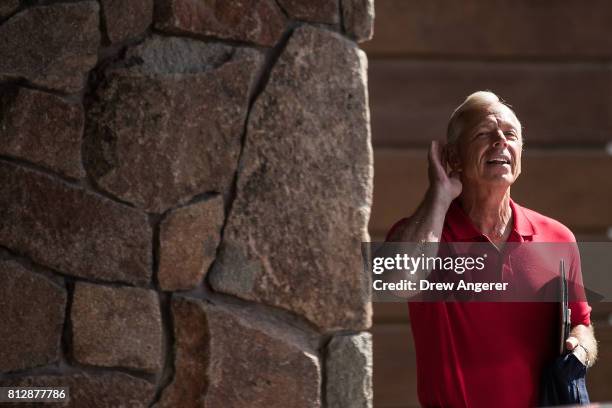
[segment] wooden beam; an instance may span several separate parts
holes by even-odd
[[[410,325],[406,324],[377,324],[372,328],[373,342],[373,364],[374,406],[384,408],[406,408],[419,406],[416,391],[416,362]]]
[[[586,5],[577,1],[483,0],[448,1],[444,0],[376,0],[375,34],[373,40],[363,45],[370,55],[398,56],[415,55],[425,56],[476,57],[586,58],[603,58],[612,56],[612,38],[609,34],[609,25],[612,20],[612,6],[608,0],[592,0]]]
[[[375,147],[424,147],[433,139],[445,140],[448,120],[454,109],[471,93],[478,90],[492,90],[512,104],[523,126],[526,145],[531,147],[588,146],[602,147],[612,139],[612,71],[608,63],[549,63],[469,62],[390,60],[371,60],[369,71],[369,82],[373,140]]]

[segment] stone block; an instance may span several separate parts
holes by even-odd
[[[18,9],[20,4],[20,0],[4,0],[0,5],[0,19],[3,19],[9,16],[13,13]]]
[[[372,39],[374,32],[374,18],[375,14],[374,7],[374,0],[341,0],[342,2],[343,23],[345,31],[349,36],[359,42],[363,42]]]
[[[161,369],[163,360],[162,351],[162,329],[159,302],[156,292],[147,289],[123,287],[110,287],[80,282],[76,286],[71,310],[73,358],[80,363],[106,367],[120,367],[149,372],[156,372]]]
[[[155,37],[145,44],[129,51],[125,62],[128,66],[111,70],[108,77],[96,91],[95,101],[88,111],[88,125],[85,142],[85,164],[102,189],[149,212],[162,213],[170,208],[186,203],[193,197],[205,192],[226,192],[234,176],[249,99],[255,77],[262,59],[261,53],[255,50],[209,44],[187,39],[166,39]],[[130,65],[134,59],[142,63]]]
[[[367,229],[372,191],[372,160],[366,82],[366,57],[354,43],[326,30],[303,26],[295,31],[273,70],[268,85],[256,102],[250,115],[245,146],[238,177],[237,194],[226,226],[219,256],[208,277],[215,290],[289,310],[304,317],[324,331],[342,329],[362,330],[369,327],[371,318],[369,278],[362,265],[361,242],[368,240]]]
[[[0,55],[11,58],[0,58],[0,80],[17,79],[24,79],[36,85],[74,94],[83,88],[87,74],[97,61],[97,53],[100,41],[99,24],[99,7],[96,1],[84,1],[76,3],[64,3],[28,8],[16,14],[0,26]]]
[[[333,338],[328,345],[327,352],[326,368],[327,380],[326,386],[327,404],[328,408],[372,408],[373,404],[372,371],[372,337],[370,333],[362,333],[357,335],[340,335]]]
[[[339,16],[339,7],[338,0],[312,0],[308,1],[294,0],[278,0],[279,3],[283,8],[292,18],[317,23],[336,24],[340,21]]]
[[[64,315],[66,304],[66,291],[40,274],[30,271],[16,262],[12,261],[0,261],[0,312],[2,316],[2,324],[0,324],[0,372],[15,371],[50,364],[58,360],[61,352],[60,343],[64,322]]]
[[[146,284],[150,282],[152,271],[152,229],[145,214],[130,207],[40,173],[0,160],[0,244],[29,257],[36,262],[68,275],[103,281],[119,281],[134,284]]]
[[[174,377],[172,381],[164,390],[161,398],[157,407],[161,408],[166,407],[170,408],[177,407],[205,407],[204,403],[207,384],[207,368],[211,360],[209,344],[210,336],[210,330],[204,309],[200,301],[178,297],[172,299],[172,316],[174,335]]]
[[[205,304],[200,301],[175,297],[172,304],[175,340],[175,376],[173,381],[163,392],[159,407],[200,407],[204,406],[242,408],[267,407],[317,408],[321,406],[320,399],[321,376],[319,362],[310,345],[290,332],[287,328],[282,328],[264,317],[248,313],[233,307],[223,307]]]
[[[160,256],[158,278],[160,287],[164,290],[169,291],[194,289],[201,282],[215,258],[224,218],[223,198],[218,196],[213,199],[172,210],[161,223],[160,230]]]
[[[67,101],[55,95],[27,88],[18,87],[3,90],[0,96],[0,137],[3,141],[0,145],[0,154],[25,160],[41,166],[71,178],[81,178],[85,175],[81,162],[81,143],[83,135],[84,119],[83,109],[81,105]]]
[[[101,5],[105,23],[106,33],[111,43],[121,42],[138,36],[143,34],[152,23],[153,19],[153,0],[101,0]]]
[[[219,1],[211,0],[159,0],[156,5],[155,25],[158,30],[173,34],[186,34],[215,37],[223,39],[249,42],[265,46],[274,46],[280,38],[285,28],[286,20],[284,15],[274,0]]]

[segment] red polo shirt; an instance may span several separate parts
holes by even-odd
[[[420,403],[426,407],[527,407],[536,405],[542,367],[556,356],[555,339],[558,334],[558,304],[549,302],[487,302],[409,302],[409,311],[416,352],[418,393]],[[513,227],[508,242],[575,242],[575,238],[569,229],[557,221],[525,208],[511,201],[510,205],[513,213]],[[477,230],[456,199],[450,206],[445,219],[441,242],[488,242],[487,237]],[[590,325],[590,306],[585,302],[571,302],[572,324]],[[580,262],[574,260],[568,264],[568,277],[580,276]],[[388,237],[396,227],[408,219],[401,219],[390,231]]]

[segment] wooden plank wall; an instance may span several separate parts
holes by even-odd
[[[426,188],[426,149],[431,139],[444,139],[447,121],[453,109],[472,91],[486,89],[493,90],[514,106],[522,122],[526,141],[522,174],[512,193],[516,201],[561,221],[570,227],[580,240],[608,241],[612,218],[612,37],[612,1],[592,0],[587,4],[575,1],[489,0],[464,0],[460,2],[441,0],[376,0],[375,38],[363,46],[369,57],[369,82],[375,164],[374,202],[370,226],[372,240],[381,239],[393,222],[414,210]],[[374,387],[376,408],[417,407],[414,351],[405,304],[374,304]],[[612,401],[612,388],[608,386],[612,371],[612,303],[594,304],[593,317],[601,350],[600,362],[588,375],[591,395],[594,401]]]

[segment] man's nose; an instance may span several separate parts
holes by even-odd
[[[502,147],[506,147],[507,145],[507,140],[505,135],[503,131],[499,130],[495,133],[493,146],[497,148]]]

